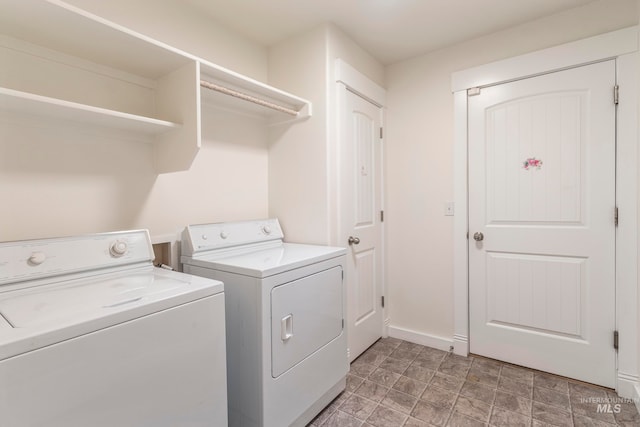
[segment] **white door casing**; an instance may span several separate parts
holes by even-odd
[[[470,350],[474,353],[609,387],[615,386],[615,351],[612,343],[615,326],[615,106],[612,93],[615,83],[615,61],[611,60],[485,88],[468,99],[469,153],[469,230],[471,237],[469,248]]]
[[[455,126],[454,131],[454,185],[456,214],[454,224],[454,353],[466,356],[469,352],[469,296],[468,253],[469,249],[468,230],[468,191],[467,90],[476,87],[482,88],[613,58],[617,64],[617,80],[620,87],[620,100],[618,105],[617,140],[617,203],[620,218],[616,236],[616,325],[620,335],[620,347],[617,354],[617,375],[616,390],[621,397],[638,398],[640,394],[640,383],[638,353],[638,195],[640,188],[638,180],[638,71],[640,67],[638,55],[638,26],[619,30],[457,72],[452,75],[452,91],[454,95]]]
[[[383,335],[384,313],[382,303],[383,287],[383,225],[381,216],[382,208],[382,131],[384,91],[343,61],[336,60],[336,70],[338,98],[339,168],[339,197],[340,211],[338,229],[338,244],[348,248],[345,278],[347,297],[347,324],[349,360],[353,360]]]

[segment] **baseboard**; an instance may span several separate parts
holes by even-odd
[[[450,351],[454,344],[453,340],[437,336],[389,325],[388,328],[388,335],[391,337],[434,348],[446,351]]]
[[[616,391],[619,396],[625,398],[634,400],[637,407],[639,405],[637,398],[640,397],[639,393],[640,387],[640,382],[638,376],[617,372],[617,382]]]
[[[454,354],[466,357],[469,355],[469,341],[467,336],[459,335],[455,334],[453,339]]]
[[[390,318],[388,317],[384,319],[383,328],[383,332],[382,337],[385,338],[389,336]]]

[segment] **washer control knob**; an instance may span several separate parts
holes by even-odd
[[[205,234],[202,235],[202,240],[207,240],[208,238],[209,237]]]
[[[28,259],[28,264],[35,266],[42,264],[46,259],[46,255],[45,253],[40,251],[37,251],[32,253],[30,257]]]
[[[219,235],[221,239],[227,239],[229,236],[228,232],[224,231],[221,231]]]
[[[269,235],[272,231],[270,226],[266,225],[265,224],[262,228],[262,232],[266,235]]]
[[[121,240],[116,240],[116,241],[112,243],[109,249],[111,256],[117,258],[121,257],[127,253],[128,247],[126,242]]]

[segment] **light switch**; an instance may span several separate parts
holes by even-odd
[[[447,216],[454,216],[454,202],[445,202],[444,215]]]

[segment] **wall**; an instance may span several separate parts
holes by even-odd
[[[327,244],[328,211],[327,164],[326,144],[327,138],[327,100],[325,82],[327,78],[326,61],[327,38],[326,27],[321,26],[273,46],[269,49],[269,84],[309,100],[313,105],[312,117],[293,126],[277,126],[270,129],[269,142],[269,216],[279,218],[288,241],[322,244]]]
[[[338,245],[336,228],[339,215],[337,204],[337,156],[335,120],[335,81],[333,68],[335,59],[341,58],[381,85],[384,78],[384,67],[369,54],[363,50],[334,25],[327,24],[279,43],[269,49],[269,84],[310,100],[313,105],[313,116],[305,122],[293,126],[272,128],[270,134],[269,157],[269,215],[280,218],[288,240],[309,243]]]
[[[132,0],[64,0],[68,3],[181,50],[211,61],[217,64],[261,81],[267,81],[267,50],[262,46],[242,38],[233,32],[218,24],[210,16],[190,8],[179,0]]]
[[[0,195],[4,202],[0,214],[0,241],[76,234],[134,228],[149,228],[152,236],[173,238],[186,224],[266,217],[268,210],[267,168],[268,160],[266,127],[261,123],[248,121],[240,116],[203,106],[202,148],[189,171],[158,175],[153,171],[150,145],[138,141],[132,142],[128,136],[85,129],[71,129],[67,126],[46,128],[39,124],[3,121],[1,128],[0,149]],[[134,30],[229,68],[262,80],[267,76],[267,49],[237,36],[176,2],[71,0],[75,4],[87,8]]]
[[[444,203],[453,199],[453,100],[450,87],[451,74],[456,71],[628,26],[637,24],[637,0],[609,1],[603,0],[464,43],[386,67],[386,82],[388,101],[386,155],[387,198],[386,203],[387,281],[391,327],[411,331],[420,336],[451,341],[453,334],[453,275],[452,218],[444,216]]]
[[[637,292],[636,306],[637,310],[636,312],[638,328],[635,330],[640,331],[640,292]],[[640,0],[637,0],[637,10],[636,19],[638,24],[640,24]],[[638,119],[637,123],[638,127],[638,135],[640,135],[640,108],[638,108]],[[637,347],[636,356],[640,354],[640,339],[636,340]],[[640,398],[640,384],[636,384],[636,397]],[[640,83],[638,86],[638,106],[640,106]],[[635,404],[640,413],[640,401],[636,399]],[[636,273],[638,272],[638,268],[640,265],[640,258],[637,258],[636,269]],[[638,209],[638,215],[636,224],[640,224],[640,209]],[[637,64],[640,64],[640,50],[637,54]],[[640,372],[640,357],[638,357],[638,370],[635,372]],[[637,38],[639,38],[638,43],[640,47],[640,31]],[[636,164],[640,164],[640,157],[636,161]],[[638,182],[638,188],[640,188],[640,182]],[[638,174],[638,178],[640,181],[640,174]],[[636,252],[640,255],[640,250]],[[640,290],[640,282],[638,287]],[[640,152],[639,150],[638,155],[640,156]]]

